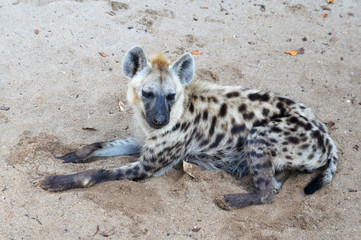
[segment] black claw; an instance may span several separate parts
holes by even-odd
[[[79,161],[80,160],[82,159],[78,157],[80,156],[77,156],[75,152],[71,152],[73,153],[70,153],[60,157],[54,157],[61,160],[63,160],[64,163],[74,163]]]

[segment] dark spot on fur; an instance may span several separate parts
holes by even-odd
[[[314,158],[314,154],[310,154],[308,157],[309,161],[310,160]]]
[[[279,142],[275,139],[273,138],[268,139],[273,143],[276,143]]]
[[[175,131],[179,129],[180,125],[180,123],[177,123],[172,129],[172,131]]]
[[[279,133],[283,131],[279,128],[277,127],[273,127],[270,129],[272,133],[273,132]]]
[[[211,146],[210,144],[209,148],[213,148],[217,147],[222,140],[224,138],[225,134],[218,134],[216,137],[215,141]]]
[[[202,147],[208,144],[209,142],[209,140],[207,139],[203,141],[202,141],[199,146]]]
[[[222,117],[226,116],[227,112],[227,106],[224,102],[221,106],[219,113],[220,117]]]
[[[227,93],[226,96],[228,98],[239,97],[240,95],[240,93],[238,92],[229,92],[231,93]]]
[[[209,131],[209,135],[210,137],[214,134],[215,128],[215,127],[217,120],[216,116],[215,115],[212,119],[211,126]]]
[[[273,150],[271,150],[271,155],[272,157],[276,157],[277,155],[275,151]]]
[[[295,103],[294,101],[288,98],[281,97],[277,98],[282,102],[283,102],[287,105],[291,105]]]
[[[292,157],[288,155],[286,155],[286,159],[292,160]]]
[[[133,170],[131,169],[129,169],[124,173],[129,176],[129,175],[133,175]]]
[[[199,123],[201,116],[200,112],[199,115],[198,113],[195,119],[194,122],[195,125]]]
[[[205,97],[204,96],[200,96],[201,101],[205,101]]]
[[[250,157],[261,158],[263,158],[265,156],[261,153],[257,153],[256,151],[251,151],[249,154]]]
[[[279,102],[280,103],[277,103],[276,107],[280,110],[280,114],[278,115],[284,116],[286,112],[286,108],[285,110],[283,103]]]
[[[282,150],[283,152],[287,152],[288,150],[285,146]]]
[[[265,183],[265,179],[261,177],[257,179],[255,183],[257,187],[258,186],[261,185],[264,181]]]
[[[205,110],[203,113],[202,119],[205,120],[209,119],[208,118],[208,110]]]
[[[270,99],[270,97],[268,93],[261,94],[259,93],[252,93],[254,94],[249,94],[248,97],[251,101],[269,101]]]
[[[306,129],[307,131],[312,129],[312,124],[311,123],[307,123],[305,127],[305,131]]]
[[[307,149],[309,146],[309,144],[304,144],[299,147],[302,149]]]
[[[245,104],[241,104],[243,105],[240,105],[238,109],[240,111],[238,112],[242,112],[241,113],[246,111],[247,109],[247,105]]]
[[[298,118],[297,118],[293,116],[294,117],[292,117],[288,120],[290,120],[290,123],[298,123]]]
[[[152,167],[148,165],[145,165],[144,168],[145,171],[148,172],[153,169],[152,168]]]
[[[258,120],[254,122],[253,127],[265,126],[268,122],[267,120],[260,120],[262,121]]]
[[[210,97],[208,97],[208,102],[211,102],[218,103],[218,99],[216,97],[212,96]]]
[[[246,120],[252,120],[255,116],[256,115],[252,112],[247,112],[249,113],[243,113],[243,118]]]
[[[263,116],[267,117],[269,115],[270,111],[269,109],[263,108],[262,113]]]
[[[243,148],[244,144],[244,138],[240,136],[241,137],[238,137],[236,145],[236,148],[239,150]]]
[[[189,110],[191,114],[192,113],[194,112],[194,106],[192,102],[191,102],[189,106]]]
[[[188,127],[189,129],[190,123],[185,122],[183,123],[182,123],[181,127],[181,131],[185,131],[183,132],[187,131]]]
[[[293,137],[291,136],[287,138],[288,141],[293,144],[299,144],[299,139],[297,137]]]

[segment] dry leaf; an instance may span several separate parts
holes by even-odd
[[[110,56],[102,52],[99,52],[100,55],[104,57],[107,57]]]
[[[195,50],[191,52],[193,55],[201,55],[202,53],[202,52],[198,50]]]
[[[192,230],[193,232],[197,232],[202,228],[195,226],[194,226]]]
[[[320,7],[323,9],[321,10],[325,10],[330,11],[332,10],[328,7],[324,5]]]
[[[110,236],[114,234],[115,234],[115,228],[114,226],[111,230],[107,231],[107,230],[102,232],[101,234],[106,237]]]
[[[119,101],[118,104],[121,111],[124,112],[125,110],[125,106],[123,102],[121,101]]]
[[[326,14],[323,14],[323,18],[326,18],[328,15],[328,13],[324,13]]]
[[[116,15],[115,14],[114,12],[111,11],[109,12],[106,13],[112,16]]]
[[[184,161],[183,162],[183,168],[184,172],[186,172],[190,177],[195,178],[195,177],[192,172],[193,164],[188,163]]]
[[[329,4],[334,4],[336,0],[327,0],[325,1]]]
[[[100,229],[99,225],[97,225],[96,230],[96,232],[92,235],[94,236],[98,233]]]
[[[35,29],[34,32],[36,35],[39,34],[39,30]]]
[[[298,53],[298,51],[296,50],[292,50],[284,52],[292,56],[296,56]]]
[[[98,131],[94,128],[90,127],[82,127],[83,130],[96,131]]]

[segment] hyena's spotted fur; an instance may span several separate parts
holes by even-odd
[[[70,175],[49,176],[43,180],[41,186],[50,191],[61,191],[73,188],[86,187],[105,181],[127,179],[140,180],[148,177],[161,175],[183,160],[196,164],[207,169],[223,170],[239,177],[248,173],[252,175],[255,188],[255,192],[223,195],[215,200],[221,208],[227,209],[270,202],[274,199],[274,190],[280,188],[284,180],[277,179],[278,173],[290,170],[296,170],[309,173],[326,165],[326,169],[304,188],[305,194],[311,194],[331,181],[336,170],[337,158],[337,150],[324,125],[313,113],[311,109],[296,101],[267,92],[231,86],[224,86],[198,81],[191,82],[195,70],[192,56],[187,53],[171,66],[162,54],[147,61],[141,47],[135,47],[128,52],[123,62],[123,71],[126,76],[132,79],[129,85],[127,96],[134,109],[136,130],[133,137],[107,142],[95,143],[59,158],[67,162],[77,162],[92,157],[140,154],[139,160],[118,168],[112,169],[91,170]]]

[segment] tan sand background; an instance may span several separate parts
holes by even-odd
[[[329,5],[323,0],[308,1],[296,0],[241,1],[219,0],[199,1],[183,0],[135,1],[125,0],[121,2],[109,1],[4,0],[0,2],[0,233],[0,239],[104,239],[107,234],[109,239],[360,239],[361,233],[361,163],[361,123],[361,1],[339,0]],[[60,193],[48,193],[37,185],[39,179],[48,174],[66,174],[88,169],[119,166],[133,159],[129,157],[108,158],[85,164],[63,164],[52,156],[63,154],[84,144],[124,137],[130,133],[132,121],[130,109],[125,97],[127,79],[122,76],[121,62],[126,51],[135,45],[141,45],[147,53],[164,52],[174,61],[186,51],[200,50],[203,54],[194,56],[197,68],[197,77],[221,84],[228,84],[273,91],[299,100],[312,107],[320,118],[330,126],[331,135],[339,147],[340,157],[337,174],[332,182],[314,195],[304,196],[303,188],[313,176],[304,174],[294,175],[285,183],[273,204],[245,208],[229,212],[219,209],[212,200],[219,194],[245,192],[251,184],[246,180],[238,181],[224,172],[197,171],[196,178],[192,179],[180,169],[170,171],[167,175],[138,182],[127,181],[103,183],[89,189],[78,189]],[[304,54],[289,56],[284,51],[304,48]],[[119,111],[118,101],[126,103],[126,112]],[[98,131],[84,131],[81,127],[92,127]],[[108,57],[101,56],[98,52],[104,52]],[[322,10],[322,4],[330,9]]]

